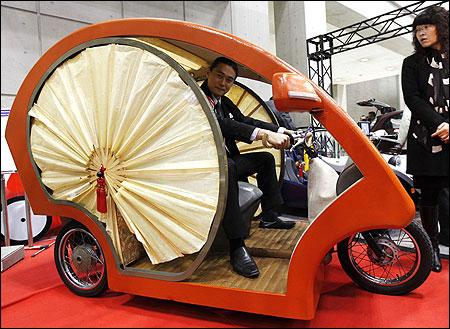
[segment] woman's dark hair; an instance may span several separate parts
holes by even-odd
[[[448,23],[449,17],[448,12],[445,8],[438,6],[433,6],[428,8],[415,17],[413,24],[413,43],[416,53],[420,53],[425,54],[427,50],[421,46],[416,36],[416,27],[419,25],[431,24],[436,26],[437,30],[437,34],[438,40],[441,45],[442,49],[448,56],[449,52],[449,28]]]
[[[210,67],[210,72],[220,64],[224,64],[229,66],[235,71],[236,75],[236,79],[238,75],[238,67],[237,63],[225,57],[219,57],[214,60]]]

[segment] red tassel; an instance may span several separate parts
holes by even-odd
[[[97,211],[101,213],[106,213],[107,211],[107,207],[106,198],[107,194],[106,187],[106,181],[104,177],[104,171],[106,170],[102,165],[99,172],[97,174],[97,191],[96,189],[97,197]]]

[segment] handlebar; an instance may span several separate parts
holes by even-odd
[[[380,114],[384,114],[390,112],[396,111],[397,110],[393,107],[385,103],[378,101],[373,98],[368,100],[363,100],[356,103],[357,105],[362,106],[370,107],[374,107],[382,113]]]
[[[297,130],[291,135],[290,136],[291,142],[291,146],[289,150],[292,152],[299,146],[303,148],[307,153],[310,157],[317,157],[317,150],[316,152],[317,146],[314,142],[313,140],[314,134],[313,136],[313,131],[311,128],[307,128],[305,131],[301,130],[302,129]]]

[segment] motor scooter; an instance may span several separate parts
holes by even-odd
[[[396,252],[410,248],[407,252],[412,252],[413,258],[420,259],[430,257],[432,251],[426,234],[421,225],[414,221],[408,227],[398,230],[381,230],[362,232],[356,234],[352,237],[338,243],[336,251],[343,268],[350,278],[362,288],[372,292],[388,294],[405,294],[419,287],[426,279],[430,272],[429,262],[416,263],[417,269],[407,269]],[[312,127],[302,130],[296,130],[291,120],[286,120],[287,113],[280,113],[272,102],[268,102],[270,110],[274,113],[281,125],[297,132],[292,138],[293,145],[290,149],[285,151],[285,172],[281,187],[284,203],[282,209],[283,213],[294,215],[304,215],[305,209],[308,214],[308,204],[313,206],[325,200],[308,200],[308,197],[320,195],[321,198],[334,199],[333,193],[328,193],[323,191],[332,177],[323,177],[320,184],[308,184],[310,171],[308,169],[310,161],[323,161],[325,166],[329,166],[339,174],[335,187],[336,195],[340,195],[345,189],[362,177],[361,173],[348,156],[342,156],[338,159],[328,157],[320,155],[315,151],[320,149],[319,145],[313,146],[313,137],[310,146],[306,145],[305,135],[314,136]],[[395,145],[390,147],[391,153],[382,155],[417,206],[419,193],[413,189],[412,179],[406,172],[406,159],[402,159],[396,150],[401,150],[400,146]],[[378,149],[381,145],[380,141],[382,137],[370,132],[367,136]],[[374,104],[380,107],[383,115],[390,113],[390,107],[382,103],[374,103],[371,99],[370,104]],[[315,216],[317,209],[309,209],[309,220],[313,220],[311,213]],[[307,188],[322,189],[321,193],[313,193]],[[383,143],[396,144],[396,140],[388,139]],[[401,273],[391,272],[394,268],[406,270]],[[335,252],[334,248],[328,253],[329,257]],[[402,257],[408,258],[405,253]],[[322,170],[325,175],[327,170]],[[332,259],[328,257],[328,262]],[[377,271],[372,270],[377,267]]]
[[[358,232],[404,228],[411,222],[415,213],[414,204],[387,164],[352,120],[327,94],[293,67],[275,56],[231,34],[198,24],[164,19],[130,18],[93,24],[71,33],[53,46],[38,60],[24,80],[14,101],[6,130],[6,138],[32,208],[36,214],[58,215],[69,221],[58,234],[54,252],[55,263],[63,283],[78,296],[98,296],[108,288],[114,291],[205,306],[299,319],[313,319],[318,304],[324,277],[324,258],[331,247]],[[260,269],[260,276],[252,280],[232,272],[228,254],[213,249],[219,234],[227,196],[227,158],[220,127],[204,94],[198,86],[212,60],[219,55],[237,61],[241,77],[271,84],[276,107],[282,111],[296,111],[310,113],[332,134],[352,158],[363,176],[338,196],[310,222],[298,221],[293,229],[280,231],[260,228],[252,221],[247,243]],[[261,105],[241,100],[242,93],[238,93],[235,102],[247,113],[261,116]],[[384,239],[382,251],[402,259],[403,251]],[[415,273],[428,258],[415,256],[408,266]],[[382,209],[371,201],[373,193],[378,194]],[[409,272],[400,279],[413,277]]]
[[[364,289],[377,293],[394,295],[407,293],[419,287],[427,278],[430,273],[430,264],[432,249],[430,240],[420,223],[413,221],[406,227],[396,230],[382,229],[360,232],[339,242],[336,250],[342,267],[352,280]],[[312,170],[316,170],[320,165],[329,166],[316,151],[318,147],[314,145],[312,133],[297,131],[294,137],[296,142],[290,150],[297,149],[297,154],[308,154],[308,161],[314,162],[319,161],[319,165],[315,165]],[[344,169],[340,172],[336,182],[336,196],[340,195],[350,186],[363,177],[357,166],[352,161],[348,161]],[[309,181],[308,189],[327,189],[327,183],[332,177],[321,177],[319,182]],[[327,195],[323,193],[312,193],[308,190],[308,196]],[[414,259],[413,264],[403,264],[404,259],[408,263],[410,259]],[[309,200],[308,203],[317,203],[321,200]],[[309,134],[310,142],[306,140]],[[310,216],[309,220],[315,220]]]
[[[403,112],[396,109],[385,103],[372,98],[368,100],[364,100],[357,102],[357,105],[367,107],[376,107],[376,112],[371,111],[368,115],[363,115],[360,117],[360,121],[368,121],[370,124],[370,132],[374,132],[380,130],[385,130],[388,135],[395,135],[395,128],[391,120],[394,119],[400,119]]]

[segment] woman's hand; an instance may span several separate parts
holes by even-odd
[[[438,126],[436,130],[431,136],[432,137],[439,137],[444,143],[448,143],[449,141],[449,125],[446,121]]]

